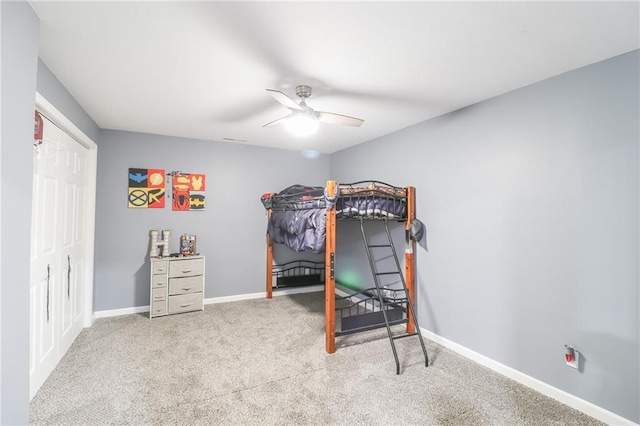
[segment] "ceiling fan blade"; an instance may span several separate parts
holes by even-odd
[[[319,121],[325,123],[332,124],[348,126],[356,127],[360,127],[364,121],[364,120],[357,118],[339,114],[333,113],[316,111],[316,115]]]
[[[288,117],[289,116],[285,117],[275,120],[264,125],[262,126],[265,127],[275,127],[280,125],[284,123]]]
[[[274,98],[277,101],[289,109],[302,111],[303,109],[301,106],[283,92],[271,89],[266,89]]]

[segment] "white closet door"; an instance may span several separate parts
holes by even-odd
[[[88,150],[46,119],[44,119],[44,139],[34,152],[31,247],[31,314],[30,397],[33,397],[83,328],[85,273],[87,247],[86,224],[88,172]]]
[[[61,300],[61,345],[60,350],[63,354],[71,345],[83,328],[83,315],[85,264],[87,238],[86,233],[86,199],[88,179],[88,150],[65,133],[64,141],[61,145],[60,155],[63,172],[61,181],[63,202],[61,206],[62,234],[60,242],[62,246],[61,253],[64,273],[62,290],[60,294]]]
[[[45,122],[46,133],[42,143],[34,153],[31,246],[30,302],[31,329],[30,389],[35,393],[57,364],[59,353],[59,338],[58,305],[56,301],[63,274],[60,263],[61,249],[59,242],[61,233],[60,220],[62,200],[61,193],[62,171],[60,165],[60,131],[49,123]]]

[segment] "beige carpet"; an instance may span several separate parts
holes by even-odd
[[[131,315],[97,320],[92,328],[84,330],[30,404],[30,422],[37,425],[417,425],[601,425],[595,420],[426,340],[431,366],[425,367],[417,336],[396,341],[401,365],[401,375],[396,375],[392,352],[384,329],[338,338],[338,350],[329,356],[324,349],[324,301],[322,292],[263,299],[207,305],[205,311],[150,319],[145,315]]]

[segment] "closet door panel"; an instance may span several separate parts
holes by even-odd
[[[71,293],[71,289],[73,285],[72,281],[72,277],[68,272],[66,263],[63,268],[62,286],[56,296],[60,299],[61,313],[60,321],[61,331],[61,336],[64,342],[61,348],[62,351],[66,351],[68,344],[66,340],[67,335],[72,332],[73,320],[72,304],[69,296]]]
[[[54,136],[47,135],[34,154],[31,245],[30,280],[30,345],[30,396],[32,397],[55,367],[59,359],[59,339],[60,327],[58,323],[59,305],[57,297],[60,275],[60,239],[63,231],[59,225],[61,196],[60,147]]]
[[[37,303],[40,320],[40,328],[41,332],[38,344],[39,349],[36,355],[36,362],[41,363],[46,363],[49,359],[53,360],[57,350],[56,312],[52,297],[56,292],[58,274],[51,273],[48,280],[43,278],[37,285]]]
[[[72,316],[74,327],[78,327],[81,331],[82,318],[84,311],[84,286],[82,285],[82,277],[86,277],[86,271],[85,267],[86,263],[83,258],[81,261],[72,262],[72,266],[74,273],[72,277],[71,295],[70,296],[72,307]]]
[[[30,290],[31,298],[31,315],[30,390],[39,388],[56,366],[59,360],[59,345],[56,302],[53,300],[57,290],[58,273],[53,272],[54,268],[50,268],[49,277],[46,273],[38,278]]]
[[[82,208],[87,204],[87,192],[85,187],[81,186],[76,186],[75,196],[77,201],[75,203],[76,207],[76,220],[74,224],[74,244],[84,244],[87,242],[86,229],[86,209]],[[83,249],[86,246],[82,246]]]
[[[63,278],[64,282],[60,293],[62,310],[61,331],[61,340],[60,349],[62,354],[68,349],[82,330],[82,318],[84,311],[84,289],[82,283],[85,273],[85,264],[84,259],[78,259],[71,256],[65,258],[65,264],[63,268],[64,274]]]
[[[61,337],[61,352],[65,352],[82,330],[84,293],[85,281],[90,280],[86,275],[86,252],[88,242],[86,232],[88,161],[88,150],[66,134],[61,143],[63,155],[63,176],[66,198],[65,204],[61,207],[62,215],[65,219],[65,236],[62,251],[65,275],[65,285],[62,291],[61,299],[64,315],[63,327]]]
[[[45,118],[43,142],[38,145],[34,154],[33,194],[32,207],[30,309],[30,398],[34,395],[82,330],[85,306],[84,291],[86,276],[87,237],[85,229],[87,222],[87,200],[89,151]]]
[[[75,191],[74,185],[68,182],[63,182],[63,198],[61,219],[64,222],[61,242],[63,249],[68,249],[73,243],[73,233],[75,226],[74,227],[73,207],[72,207],[75,202],[74,190]]]
[[[60,254],[61,254],[62,268],[64,274],[62,290],[58,295],[61,308],[61,332],[63,343],[61,350],[65,352],[71,342],[67,336],[72,333],[73,319],[72,305],[70,297],[74,270],[71,266],[71,262],[70,253],[73,247],[74,241],[73,232],[75,228],[75,219],[74,215],[76,199],[74,185],[65,179],[68,169],[65,167],[63,171],[63,202],[61,206],[62,236],[60,240],[61,247]]]
[[[53,176],[40,176],[37,187],[41,197],[33,206],[39,214],[36,220],[36,225],[35,256],[40,259],[46,256],[50,256],[55,255],[57,241],[56,240],[58,232],[56,225],[58,214],[57,208],[58,190],[58,178]]]

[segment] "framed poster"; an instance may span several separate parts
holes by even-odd
[[[159,169],[128,168],[128,208],[165,208],[166,183],[165,169]]]
[[[172,172],[172,210],[177,211],[187,211],[204,210],[206,205],[205,200],[205,193],[206,179],[204,174],[190,173]]]

